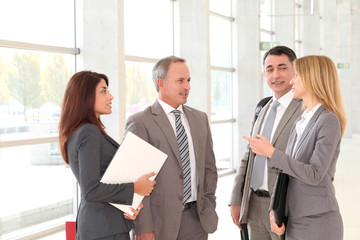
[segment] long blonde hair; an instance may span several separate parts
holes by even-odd
[[[338,117],[340,124],[342,137],[345,131],[347,120],[346,113],[342,96],[338,74],[335,66],[333,62],[329,57],[325,56],[319,56],[312,55],[299,58],[294,61],[294,67],[296,72],[300,78],[305,89],[309,91],[311,95],[317,97],[324,108],[334,113]]]

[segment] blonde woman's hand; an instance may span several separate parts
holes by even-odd
[[[275,218],[273,214],[273,212],[274,211],[270,210],[269,215],[270,219],[271,231],[278,235],[279,236],[283,235],[285,232],[285,226],[283,222],[281,227],[280,228],[277,224],[275,220]]]
[[[271,158],[275,150],[275,149],[269,141],[268,139],[261,135],[257,135],[257,138],[254,138],[250,136],[243,136],[243,138],[249,142],[249,146],[252,150],[255,153],[259,155],[263,155],[269,158]]]

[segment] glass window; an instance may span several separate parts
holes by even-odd
[[[29,145],[14,147],[0,148],[0,187],[2,194],[0,201],[0,219],[1,233],[0,238],[9,239],[6,235],[11,235],[13,232],[39,224],[70,215],[73,213],[73,179],[71,170],[64,162],[60,156],[58,148],[58,143],[45,143],[47,144]]]
[[[260,28],[265,30],[272,31],[273,27],[272,26],[272,22],[273,18],[270,16],[261,16],[260,19]]]
[[[232,147],[233,139],[233,124],[231,123],[224,123],[220,124],[212,124],[211,127],[212,136],[214,148],[214,152],[216,157],[216,163],[218,170],[222,170],[231,168],[232,166],[231,160],[232,158],[232,153],[233,145]]]
[[[261,42],[271,42],[272,38],[272,35],[266,32],[260,32],[260,36]]]
[[[213,70],[211,72],[211,121],[230,119],[232,118],[232,80],[232,72],[217,71]]]
[[[260,14],[261,16],[264,15],[268,15],[272,14],[272,6],[273,0],[261,0],[260,3],[260,12],[261,10]]]
[[[232,166],[233,137],[232,136],[233,118],[232,113],[232,82],[233,78],[232,55],[233,48],[232,43],[232,15],[230,10],[231,8],[231,0],[226,1],[210,0],[210,11],[221,14],[231,18],[224,18],[212,13],[209,14],[210,34],[210,53],[211,75],[210,83],[211,107],[211,127],[214,144],[214,151],[216,158],[218,170],[230,169]]]
[[[173,32],[172,9],[173,2],[168,0],[124,0],[125,28],[124,26],[125,34],[125,54],[127,55],[147,57],[157,58],[161,58],[172,54],[173,50]]]
[[[272,12],[272,0],[263,0],[261,1],[260,10],[260,28],[266,30],[271,31],[272,29],[272,16],[271,18]]]
[[[0,98],[0,140],[12,140],[46,136],[57,131],[57,127],[59,119],[60,107],[67,82],[69,78],[74,71],[73,67],[75,57],[71,55],[58,54],[41,52],[20,50],[0,48],[1,89]]]
[[[2,0],[0,3],[0,39],[48,45],[67,47],[74,47],[74,0],[54,0],[50,1],[46,0],[34,0],[30,1],[26,0]]]
[[[231,5],[231,0],[211,0],[209,1],[209,5],[210,11],[212,11],[218,13],[225,16],[229,16],[233,15],[231,13],[232,10]]]
[[[231,55],[232,45],[231,37],[232,39],[231,28],[231,21],[214,16],[210,16],[210,46],[211,66],[227,67],[231,67],[232,62],[231,60],[232,54]]]
[[[144,109],[153,103],[157,96],[156,90],[152,80],[152,69],[155,63],[148,63],[138,62],[126,61],[126,114],[127,118],[128,116]]]
[[[3,42],[11,41],[13,46],[20,45],[16,42],[30,43],[34,44],[30,50],[7,47],[0,47],[0,142],[5,144],[0,144],[0,188],[4,196],[0,200],[0,239],[11,239],[25,236],[31,232],[38,232],[41,224],[41,229],[48,229],[51,224],[63,223],[67,219],[72,218],[75,186],[70,168],[63,161],[59,151],[58,142],[52,142],[58,137],[57,133],[61,102],[68,79],[75,71],[75,56],[71,54],[63,54],[40,51],[36,51],[37,44],[46,46],[49,50],[53,46],[75,48],[75,27],[74,0],[35,0],[31,1],[23,0],[5,0],[0,2],[0,38]],[[35,144],[34,138],[40,138],[47,143]],[[6,144],[10,142],[11,148]],[[21,46],[26,48],[26,43]]]
[[[319,10],[319,0],[298,0],[296,4],[296,14],[318,14]]]

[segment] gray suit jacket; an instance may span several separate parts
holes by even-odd
[[[230,205],[241,205],[240,219],[240,223],[246,223],[248,214],[249,202],[251,192],[250,183],[254,162],[255,155],[249,149],[248,145],[245,153],[241,161],[240,166],[236,174],[231,198]],[[291,129],[295,120],[301,115],[302,109],[302,100],[293,99],[290,103],[280,121],[274,133],[272,140],[273,146],[281,150],[285,151],[286,146]],[[254,137],[259,134],[266,114],[273,99],[271,99],[262,109],[256,122],[253,122],[251,128],[250,135]],[[275,170],[269,169],[268,174],[268,187],[271,196],[278,173]],[[248,164],[245,181],[244,179],[246,168]]]
[[[306,127],[294,151],[293,149],[296,139],[296,131],[294,126],[291,133],[286,153],[278,149],[276,149],[269,163],[269,167],[276,169],[289,175],[290,177],[287,194],[286,213],[290,218],[296,218],[306,216],[314,215],[326,212],[339,210],[337,201],[335,197],[335,191],[333,183],[337,159],[340,151],[341,129],[339,121],[335,114],[325,109],[321,106],[315,113]]]
[[[157,240],[167,240],[176,239],[180,226],[182,213],[183,177],[180,155],[178,145],[174,131],[166,115],[157,100],[154,104],[143,111],[129,117],[126,126],[126,132],[129,131],[140,137],[168,155],[167,160],[158,174],[156,180],[157,183],[150,197],[145,197],[143,201],[144,207],[135,221],[135,230],[136,234],[150,232],[155,232],[155,236]],[[215,211],[215,193],[217,182],[217,171],[213,149],[212,139],[208,119],[205,113],[196,110],[187,106],[182,106],[190,126],[191,135],[194,147],[198,177],[197,209],[201,225],[206,232],[211,233],[215,231],[217,227],[218,217]]]
[[[108,136],[104,136],[96,126],[92,124],[85,124],[74,132],[68,142],[67,147],[67,152],[70,166],[80,186],[81,194],[81,201],[77,216],[77,239],[82,239],[86,240],[109,236],[129,231],[132,227],[132,221],[126,220],[123,215],[123,212],[112,206],[108,202],[131,205],[133,197],[133,192],[134,188],[133,183],[119,184],[106,184],[100,183],[101,178],[106,170],[115,153],[119,146],[113,139]]]

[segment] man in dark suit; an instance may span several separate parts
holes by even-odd
[[[256,121],[252,123],[250,134],[254,137],[267,131],[269,132],[269,139],[274,146],[281,151],[285,151],[290,131],[294,122],[300,115],[302,111],[301,106],[301,101],[293,99],[293,94],[291,90],[290,80],[295,76],[293,66],[293,62],[296,58],[296,54],[290,48],[283,46],[278,46],[269,50],[264,56],[263,62],[264,72],[268,85],[273,91],[273,97],[262,109]],[[236,174],[230,204],[230,209],[234,224],[241,228],[239,223],[248,223],[250,239],[254,240],[279,239],[277,235],[271,232],[268,212],[270,203],[270,198],[278,173],[274,170],[267,167],[267,159],[263,158],[263,165],[257,164],[262,160],[258,158],[249,149],[248,145]],[[272,124],[270,129],[266,123],[272,110],[272,106],[274,111]]]
[[[190,73],[185,60],[174,56],[170,56],[159,60],[153,68],[153,80],[158,94],[158,98],[153,105],[143,111],[129,117],[126,126],[126,131],[132,132],[162,151],[167,154],[168,158],[156,178],[157,184],[150,197],[145,197],[143,201],[144,207],[135,222],[135,228],[136,240],[206,240],[209,233],[214,232],[217,227],[218,217],[215,211],[215,193],[217,182],[217,172],[209,123],[206,114],[197,110],[184,105],[187,101],[190,89]]]

